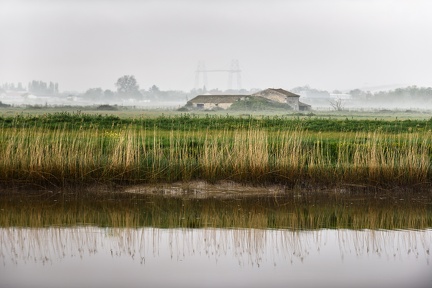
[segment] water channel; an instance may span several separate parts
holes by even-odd
[[[277,196],[217,197],[206,198],[110,193],[78,195],[74,193],[12,192],[0,194],[0,287],[432,287],[431,259],[432,237],[432,204],[429,193],[381,194],[350,193],[342,196],[337,193],[289,193]]]

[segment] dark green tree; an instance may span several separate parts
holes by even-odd
[[[125,75],[121,77],[120,77],[115,84],[117,88],[117,93],[118,91],[119,96],[124,97],[141,98],[142,96],[140,92],[139,91],[139,86],[134,76],[132,75]]]
[[[103,95],[103,90],[100,88],[91,88],[87,90],[84,95],[85,95],[85,97],[93,99],[101,99]]]
[[[107,88],[104,92],[104,98],[109,99],[111,99],[115,97],[115,93],[112,91],[108,89]]]
[[[158,94],[160,91],[159,87],[155,86],[157,85],[153,85],[149,88],[149,92],[153,93]]]

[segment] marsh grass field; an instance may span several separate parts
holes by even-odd
[[[389,189],[400,187],[429,187],[431,182],[432,132],[432,120],[406,120],[336,119],[321,117],[248,116],[214,115],[160,115],[156,117],[140,117],[123,118],[113,115],[96,115],[81,113],[60,112],[55,114],[0,116],[0,183],[5,187],[33,186],[38,187],[66,187],[99,184],[127,185],[145,183],[164,183],[199,180],[215,183],[219,181],[231,181],[251,185],[278,184],[293,188],[375,187]]]

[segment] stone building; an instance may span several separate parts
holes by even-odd
[[[295,111],[304,111],[311,110],[311,106],[307,104],[303,103],[299,101],[300,96],[280,88],[278,89],[269,88],[265,90],[255,93],[251,95],[199,95],[187,102],[187,106],[191,107],[195,109],[209,110],[214,109],[226,109],[230,107],[234,102],[239,101],[246,100],[253,97],[260,97],[265,98],[274,102],[282,103],[287,104]]]
[[[299,101],[300,96],[291,92],[279,88],[279,89],[270,88],[253,94],[250,96],[257,96],[261,97],[277,102],[281,103],[285,103],[289,105],[296,111],[306,111],[311,109],[311,106],[307,104],[303,103]]]
[[[189,101],[188,102],[187,106],[190,106],[196,109],[201,109],[205,110],[218,109],[218,108],[225,109],[229,108],[234,102],[243,100],[251,96],[245,95],[199,95]]]

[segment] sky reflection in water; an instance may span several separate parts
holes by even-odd
[[[430,270],[430,251],[432,247],[432,230],[367,230],[329,229],[306,231],[248,229],[212,229],[102,228],[87,226],[67,228],[0,228],[0,258],[2,266],[0,270],[0,287],[289,287],[432,287],[432,274]]]

